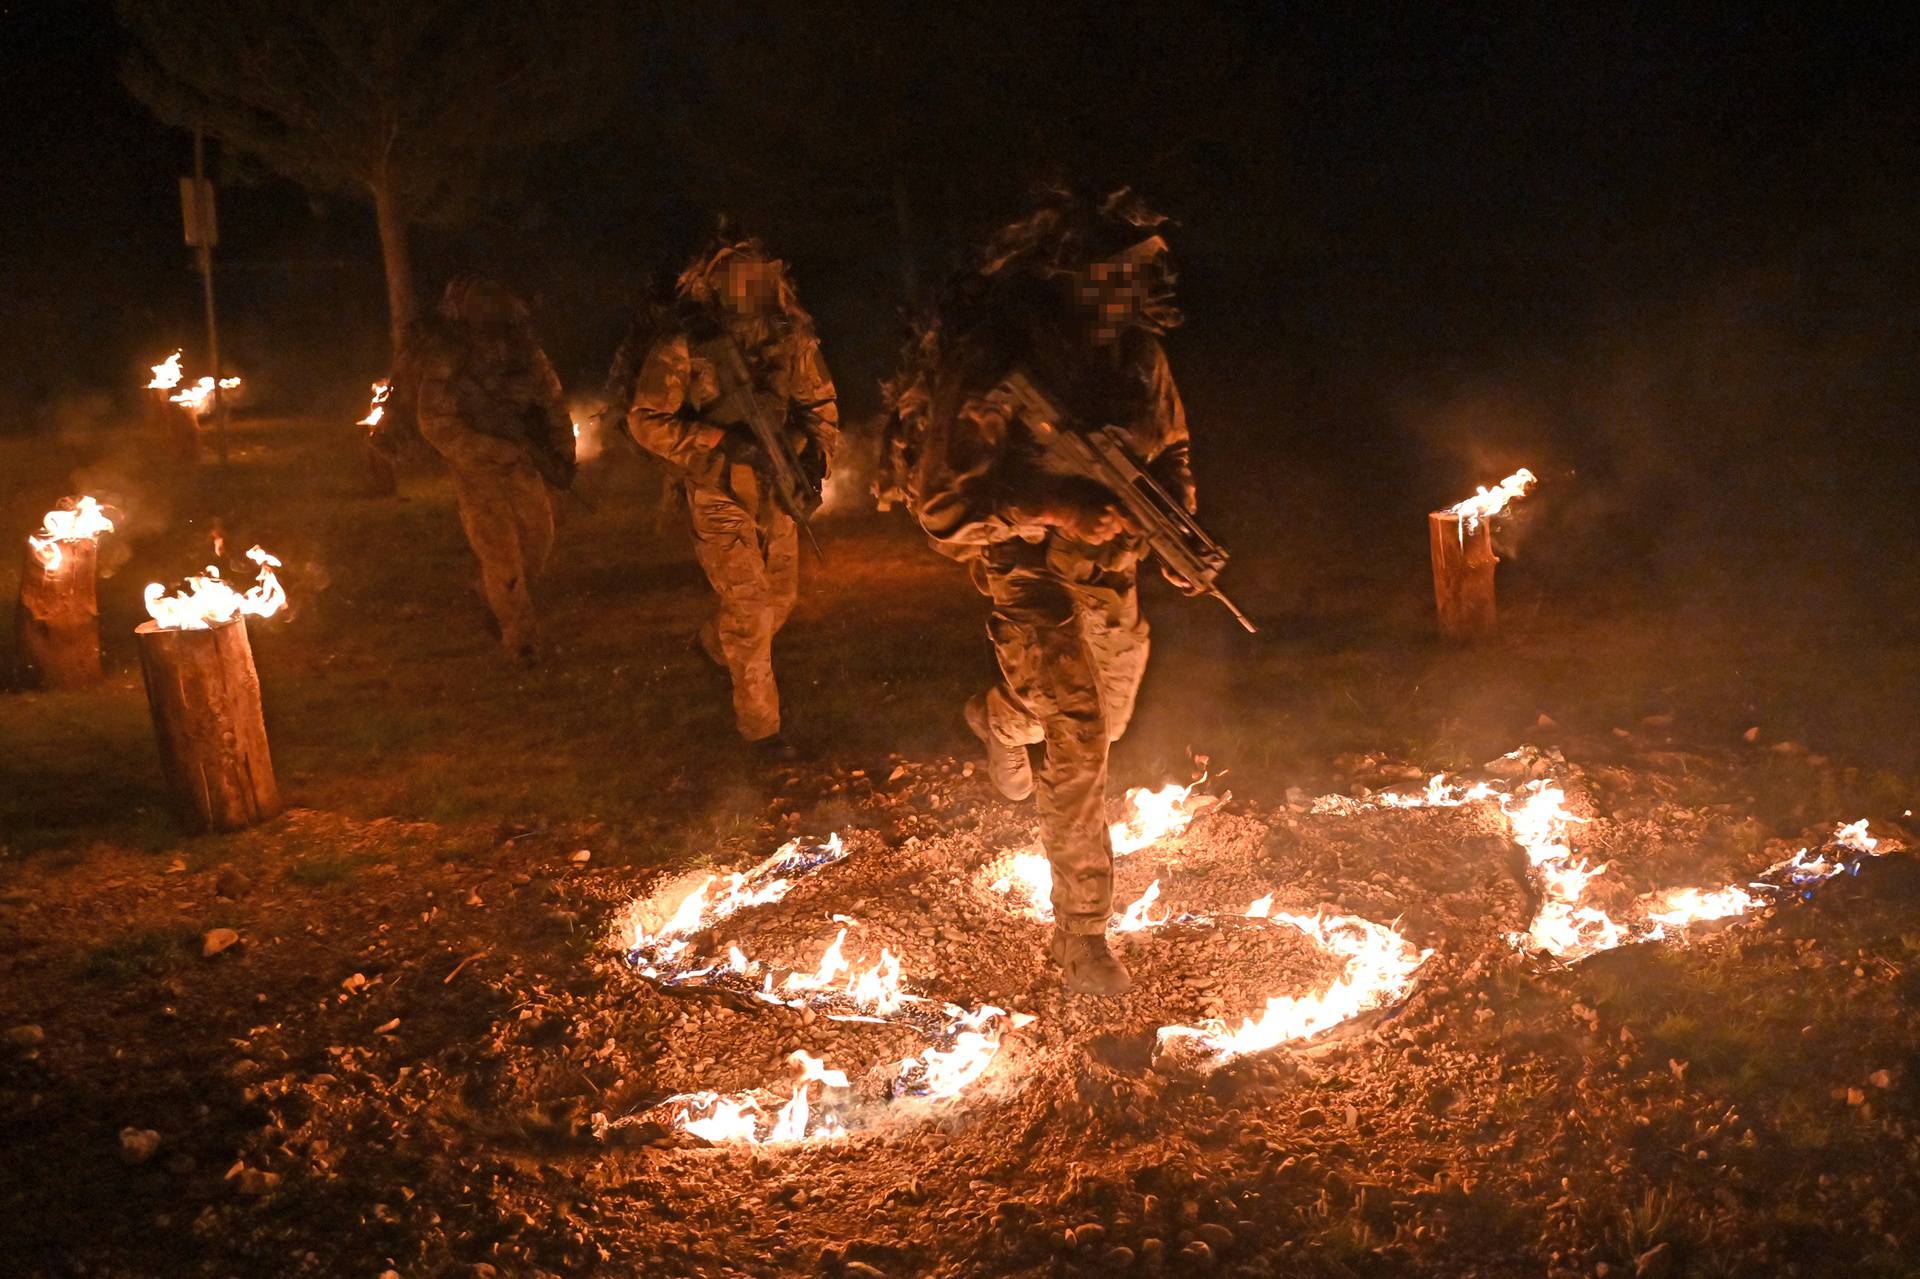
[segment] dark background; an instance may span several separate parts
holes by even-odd
[[[1759,587],[1818,611],[1844,597],[1857,616],[1896,608],[1910,593],[1920,522],[1913,503],[1915,39],[1895,8],[1695,8],[1659,15],[1612,6],[1486,5],[1446,14],[1337,6],[968,5],[937,14],[912,5],[665,5],[632,18],[626,82],[581,86],[615,104],[604,126],[533,161],[517,194],[461,228],[421,230],[415,252],[422,295],[465,266],[505,273],[536,299],[543,333],[570,386],[595,390],[639,274],[676,264],[726,206],[792,258],[852,416],[872,410],[910,285],[934,279],[1042,178],[1134,183],[1176,217],[1189,325],[1172,339],[1217,520],[1244,539],[1277,510],[1324,522],[1331,559],[1526,462],[1544,478],[1525,539],[1541,574],[1610,576],[1691,597]],[[118,84],[122,37],[105,4],[52,3],[0,7],[5,119],[11,121],[0,430],[57,432],[115,423],[150,362],[200,336],[197,283],[179,238],[175,178],[189,167],[190,140],[153,122]],[[215,149],[222,236],[216,267],[230,364],[249,377],[258,407],[354,415],[386,359],[380,260],[366,206],[307,194]]]

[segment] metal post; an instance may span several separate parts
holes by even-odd
[[[228,409],[220,383],[223,376],[220,359],[212,269],[212,247],[204,233],[197,248],[198,264],[202,277],[207,339],[214,381],[213,395],[216,418],[216,434],[218,458],[223,471],[228,464]],[[196,194],[204,190],[204,132],[196,127],[194,135],[194,180]]]

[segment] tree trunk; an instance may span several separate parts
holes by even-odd
[[[390,321],[390,335],[394,354],[397,359],[406,334],[416,315],[416,301],[413,287],[408,237],[408,220],[392,189],[391,179],[384,174],[371,183],[388,293]]]
[[[1430,548],[1439,630],[1446,639],[1465,642],[1488,638],[1496,632],[1495,571],[1497,560],[1492,547],[1490,523],[1482,519],[1471,532],[1463,532],[1461,517],[1449,511],[1435,511],[1429,516]]]
[[[97,544],[89,537],[53,542],[58,559],[50,566],[29,546],[21,575],[16,616],[16,654],[20,684],[26,687],[61,689],[85,686],[102,679],[96,588]]]
[[[270,818],[281,810],[261,709],[260,689],[244,618],[203,630],[164,628],[150,621],[137,628],[142,666],[163,767],[184,820],[193,830],[236,830]]]

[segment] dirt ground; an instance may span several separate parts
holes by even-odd
[[[1483,650],[1449,651],[1429,640],[1422,521],[1345,526],[1310,479],[1292,482],[1288,519],[1262,521],[1259,494],[1222,494],[1235,591],[1266,630],[1247,638],[1213,605],[1150,590],[1157,651],[1138,720],[1114,759],[1115,788],[1193,781],[1214,798],[1188,829],[1119,862],[1116,910],[1157,882],[1174,921],[1119,941],[1138,988],[1110,1004],[1066,997],[1041,955],[1046,928],[992,883],[1033,835],[1031,808],[1003,804],[978,775],[957,706],[991,672],[978,597],[896,517],[832,513],[778,661],[803,764],[768,775],[732,742],[724,693],[687,644],[708,597],[680,538],[655,527],[657,479],[617,452],[584,478],[546,583],[547,660],[524,670],[493,650],[443,482],[410,473],[400,501],[365,496],[346,425],[260,416],[242,421],[231,475],[158,463],[129,435],[6,448],[0,527],[25,529],[63,492],[97,489],[129,516],[103,548],[102,616],[110,678],[94,691],[0,696],[0,1243],[14,1272],[35,1275],[914,1275],[1193,1274],[1574,1276],[1909,1275],[1920,1271],[1920,869],[1903,849],[1747,916],[1564,965],[1517,947],[1539,889],[1497,808],[1379,809],[1365,798],[1447,769],[1470,775],[1522,744],[1552,751],[1586,807],[1574,841],[1626,899],[1655,888],[1740,883],[1852,820],[1911,850],[1916,647],[1890,628],[1833,626],[1818,654],[1785,612],[1720,618],[1611,580],[1588,595],[1510,562],[1503,637]],[[230,548],[261,542],[285,561],[290,615],[250,625],[287,813],[237,836],[186,837],[168,807],[131,644],[142,585],[204,564],[216,508]],[[887,1086],[925,1034],[649,980],[617,927],[636,898],[758,863],[789,840],[837,833],[849,854],[701,937],[804,971],[842,927],[856,968],[890,952],[916,995],[1021,1014],[986,1071],[954,1100],[930,1101]],[[1277,911],[1352,914],[1395,927],[1427,956],[1407,992],[1324,1038],[1203,1069],[1155,1052],[1158,1027],[1256,1015],[1268,997],[1324,990],[1340,963],[1299,934],[1235,918],[1268,893]],[[848,1071],[844,1136],[758,1147],[674,1132],[672,1097],[697,1090],[790,1092],[797,1049]]]

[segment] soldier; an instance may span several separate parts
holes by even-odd
[[[799,305],[787,268],[760,241],[725,233],[695,258],[677,280],[677,304],[667,332],[656,338],[638,373],[627,421],[632,438],[671,468],[689,507],[695,552],[718,598],[716,613],[694,637],[699,651],[730,675],[736,724],[741,737],[766,759],[790,760],[796,752],[783,735],[779,696],[772,664],[772,642],[794,605],[798,584],[798,536],[794,514],[779,504],[770,481],[771,461],[758,444],[747,416],[754,400],[774,429],[786,432],[801,468],[816,491],[827,473],[839,437],[836,398],[810,315]],[[751,385],[736,385],[742,369]]]
[[[495,281],[465,276],[450,282],[435,321],[415,326],[396,370],[396,398],[404,398],[416,384],[418,433],[448,464],[464,530],[480,564],[483,591],[507,650],[528,663],[537,658],[536,617],[528,586],[545,565],[555,535],[551,489],[566,489],[575,471],[574,437],[560,382],[533,333],[527,309],[507,287]],[[390,414],[403,430],[408,413]]]
[[[889,388],[901,440],[887,449],[905,471],[908,503],[939,550],[968,563],[973,582],[993,603],[988,627],[1002,677],[964,706],[965,721],[986,748],[988,777],[1009,800],[1036,796],[1043,844],[1052,867],[1055,928],[1049,951],[1073,991],[1115,996],[1131,983],[1104,939],[1111,905],[1111,849],[1105,812],[1108,748],[1127,728],[1148,657],[1148,627],[1139,607],[1136,578],[1144,544],[1105,488],[1052,467],[1004,385],[1010,373],[1021,372],[1069,408],[1083,427],[1120,426],[1162,485],[1193,509],[1186,420],[1159,337],[1178,322],[1161,220],[1124,190],[1097,202],[1056,191],[992,240],[978,267],[950,286],[908,368]],[[1028,754],[1033,745],[1043,747],[1037,771]]]

